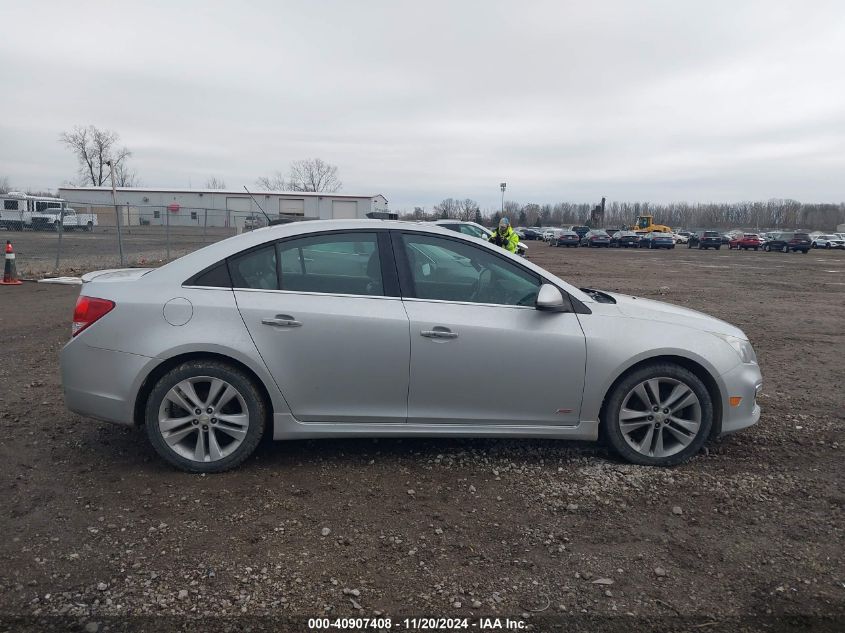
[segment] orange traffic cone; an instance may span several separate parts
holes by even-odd
[[[17,279],[17,275],[15,261],[15,254],[11,242],[7,240],[5,251],[5,264],[3,277],[0,285],[19,285],[23,283]]]

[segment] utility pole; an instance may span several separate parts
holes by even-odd
[[[116,191],[114,175],[114,168],[115,166],[112,160],[108,160],[106,164],[110,167],[110,176],[113,198],[113,202],[116,215],[116,226],[118,238],[119,256],[120,265],[124,266],[124,257],[122,245],[121,220],[116,197]]]
[[[501,213],[503,217],[504,215],[504,196],[507,184],[507,183],[503,182],[499,184],[501,189],[502,194],[501,201]]]

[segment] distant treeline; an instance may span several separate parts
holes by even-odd
[[[804,203],[790,199],[772,199],[767,201],[728,203],[677,203],[661,204],[646,202],[624,202],[612,201],[606,204],[603,227],[612,228],[632,225],[639,215],[653,214],[655,223],[686,228],[800,228],[811,230],[834,230],[837,225],[845,223],[845,204]],[[553,204],[523,204],[512,201],[505,201],[505,214],[515,226],[561,226],[588,223],[593,204],[564,202]],[[457,200],[449,198],[443,201],[428,212],[418,206],[413,212],[401,215],[404,219],[423,220],[446,219],[458,219],[490,223],[497,223],[502,215],[499,210],[482,212],[476,202],[470,199]]]

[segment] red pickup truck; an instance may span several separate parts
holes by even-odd
[[[762,241],[758,234],[750,234],[750,233],[734,237],[729,243],[729,249],[744,250],[752,249],[756,251],[762,246]]]

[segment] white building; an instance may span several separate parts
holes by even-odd
[[[271,218],[290,217],[301,219],[338,219],[365,218],[370,212],[387,212],[388,200],[382,195],[356,195],[343,193],[272,191],[253,191],[251,196],[243,190],[136,188],[116,188],[117,205],[121,212],[121,220],[124,225],[150,224],[155,225],[168,224],[178,226],[210,226],[240,228],[247,217],[264,217],[261,210]],[[115,225],[115,212],[111,187],[61,187],[57,194],[76,209],[97,214],[99,225]]]

